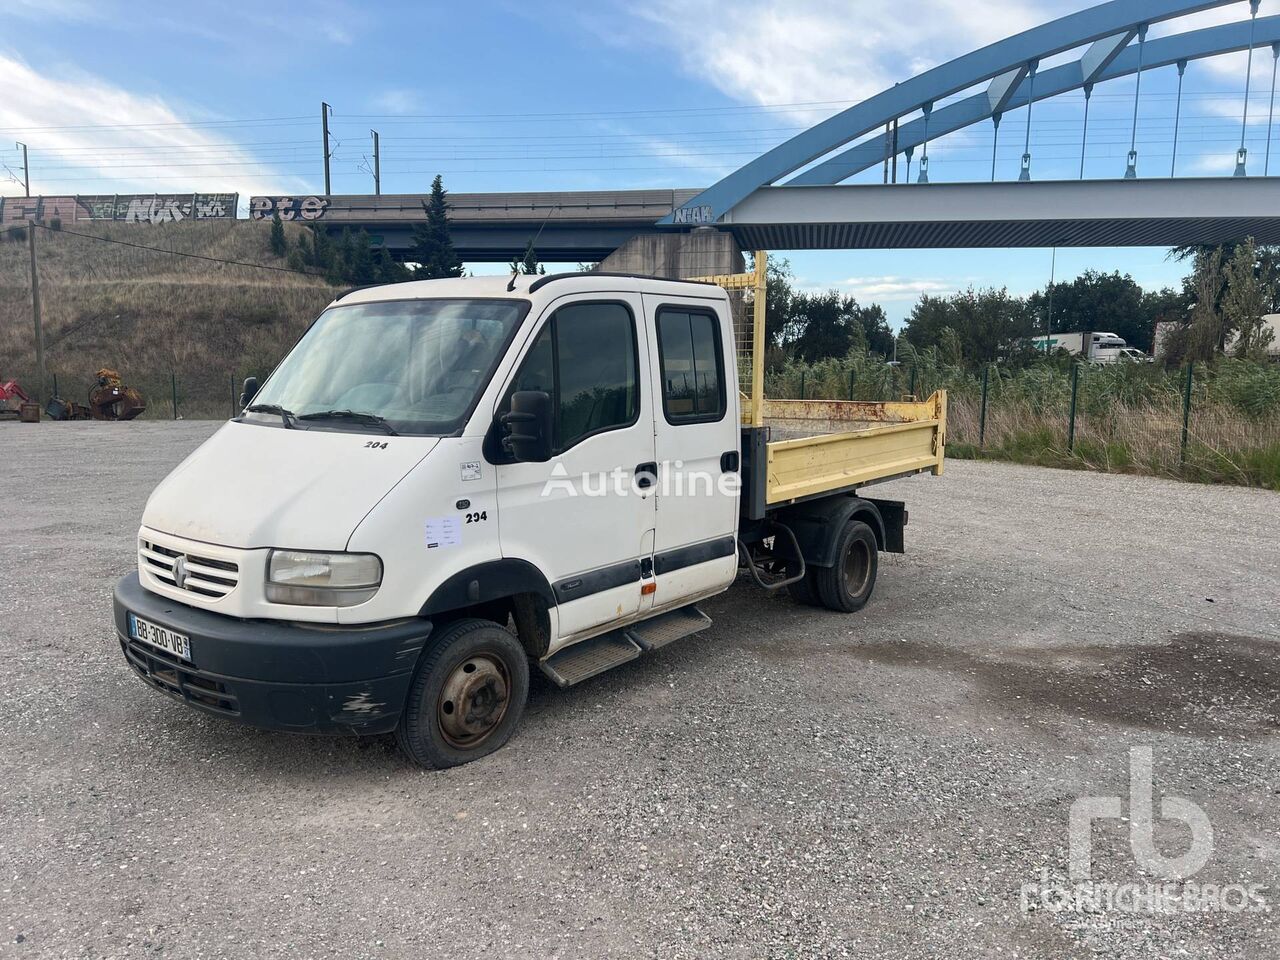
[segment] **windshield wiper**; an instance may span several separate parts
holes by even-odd
[[[283,424],[286,429],[294,429],[293,419],[297,419],[292,412],[278,405],[272,404],[256,404],[244,408],[245,412],[254,413],[275,414],[281,417]]]
[[[391,426],[384,417],[370,413],[352,411],[353,410],[332,410],[305,414],[297,418],[304,421],[327,420],[345,420],[353,422],[370,424],[378,426],[391,436],[398,436],[397,432]]]

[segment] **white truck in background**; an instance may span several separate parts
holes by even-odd
[[[1094,364],[1107,364],[1119,362],[1152,362],[1153,358],[1128,345],[1124,339],[1111,332],[1084,331],[1056,334],[1032,340],[1035,349],[1048,353],[1057,350],[1062,350],[1074,356],[1079,356]]]

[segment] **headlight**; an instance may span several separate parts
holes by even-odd
[[[266,599],[271,602],[292,605],[349,607],[365,602],[375,595],[382,579],[382,563],[377,556],[370,554],[326,553],[274,550],[269,554],[266,590]]]

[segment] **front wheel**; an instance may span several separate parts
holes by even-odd
[[[814,584],[823,606],[835,611],[850,613],[860,610],[869,600],[874,590],[878,568],[878,547],[874,532],[866,523],[852,519],[842,530],[837,541],[834,566],[814,568]]]
[[[424,653],[419,664],[396,733],[400,748],[417,764],[434,770],[465,764],[496,751],[509,740],[522,715],[529,691],[529,665],[524,649],[512,632],[492,621],[469,619],[448,624]]]

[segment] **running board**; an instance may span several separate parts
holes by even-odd
[[[711,626],[713,621],[695,606],[690,605],[638,623],[626,628],[626,635],[647,653],[663,648],[670,643],[699,632]]]
[[[562,689],[572,686],[640,657],[641,652],[653,652],[677,640],[699,632],[712,625],[712,620],[693,604],[644,621],[577,643],[558,652],[539,664],[541,671]]]
[[[642,651],[623,631],[614,631],[565,648],[539,664],[542,671],[562,689],[584,681],[622,664],[637,659]]]

